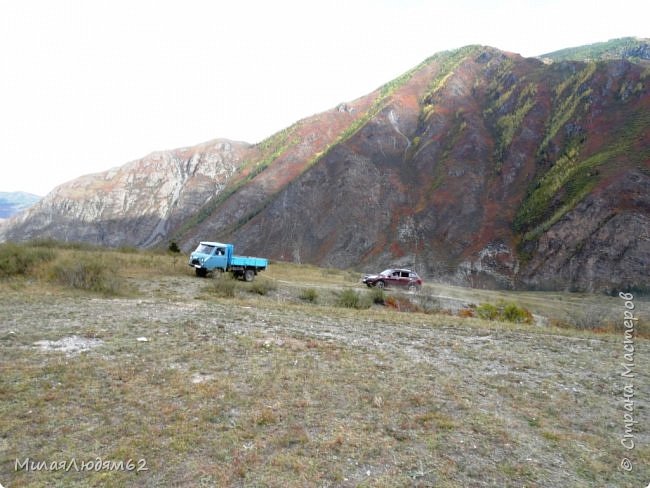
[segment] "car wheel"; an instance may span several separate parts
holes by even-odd
[[[415,293],[416,292],[419,290],[418,286],[414,284],[410,284],[408,287],[409,292]]]
[[[376,283],[376,287],[381,289],[385,288],[385,282],[383,281],[379,281]]]

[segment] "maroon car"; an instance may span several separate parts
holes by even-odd
[[[406,288],[410,291],[418,291],[423,283],[422,279],[414,271],[407,269],[387,269],[376,275],[365,275],[362,281],[369,287],[376,287],[380,288],[389,287],[401,287]]]

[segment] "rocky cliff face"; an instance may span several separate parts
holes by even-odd
[[[605,182],[591,194],[587,196],[536,241],[532,249],[530,260],[519,277],[521,282],[542,289],[563,289],[569,283],[571,288],[577,290],[611,290],[624,284],[627,288],[644,290],[648,288],[647,268],[650,261],[650,176],[647,171],[630,170],[614,177],[612,181]]]
[[[193,215],[208,201],[222,190],[252,149],[247,143],[217,140],[193,147],[153,153],[141,159],[101,173],[84,176],[58,187],[32,208],[10,220],[0,235],[4,240],[25,240],[37,238],[51,238],[67,241],[80,241],[109,246],[131,245],[149,247],[165,242],[171,230]]]
[[[25,238],[47,236],[116,245],[126,243],[147,247],[174,238],[188,251],[202,238],[235,242],[238,252],[263,255],[276,259],[369,270],[391,265],[413,266],[428,278],[475,286],[602,290],[649,287],[647,273],[650,251],[648,235],[650,159],[650,68],[644,60],[572,61],[548,63],[480,46],[473,46],[438,54],[369,95],[301,121],[254,146],[222,142],[152,156],[113,171],[81,179],[60,188],[10,226],[7,236]]]

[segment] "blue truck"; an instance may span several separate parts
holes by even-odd
[[[227,271],[231,272],[234,277],[243,279],[248,282],[253,281],[258,272],[264,270],[268,267],[268,260],[264,258],[238,256],[234,255],[234,245],[207,241],[201,241],[195,251],[191,253],[188,264],[195,269],[196,276],[205,277],[208,273],[216,270],[224,272]]]

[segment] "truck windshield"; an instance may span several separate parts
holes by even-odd
[[[205,244],[198,244],[200,245],[196,248],[195,252],[205,254],[211,254],[215,246],[213,246]]]

